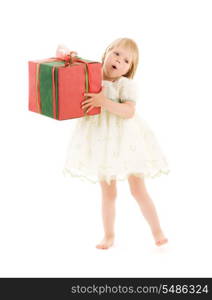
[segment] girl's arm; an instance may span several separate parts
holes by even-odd
[[[104,96],[101,107],[105,108],[107,110],[112,113],[124,118],[129,118],[133,117],[135,109],[135,103],[131,101],[127,101],[124,103],[117,103],[105,97]]]
[[[123,103],[118,103],[111,100],[106,97],[103,91],[104,87],[103,87],[100,93],[84,93],[85,96],[89,98],[85,100],[81,103],[82,105],[82,109],[87,108],[89,108],[85,111],[88,112],[94,107],[100,107],[104,108],[110,112],[124,118],[129,118],[133,117],[135,110],[135,102],[133,101],[126,101]]]

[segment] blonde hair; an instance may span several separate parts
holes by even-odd
[[[122,76],[127,77],[132,79],[134,76],[138,65],[139,59],[139,52],[138,47],[135,41],[129,38],[119,38],[115,40],[106,48],[106,49],[102,57],[102,64],[104,64],[104,62],[105,58],[109,51],[111,51],[114,47],[118,47],[120,46],[129,51],[132,53],[132,62],[129,71],[125,74]]]

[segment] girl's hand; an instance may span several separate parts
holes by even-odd
[[[86,113],[90,111],[92,108],[97,107],[101,107],[106,97],[105,96],[103,92],[103,91],[105,87],[103,85],[101,92],[99,93],[84,93],[85,96],[89,96],[89,99],[86,100],[82,102],[82,109],[85,108],[89,107],[87,111],[86,112]]]

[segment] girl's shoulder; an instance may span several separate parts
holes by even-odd
[[[130,90],[137,90],[138,88],[137,82],[133,79],[122,76],[120,79],[118,84],[121,89]]]
[[[120,99],[127,100],[131,100],[136,102],[138,98],[138,86],[136,81],[132,79],[130,79],[126,77],[122,76],[119,81],[119,87]]]
[[[122,75],[119,79],[120,82],[129,82],[134,80],[127,77],[123,76]]]
[[[136,88],[137,85],[135,80],[127,77],[121,76],[117,82],[120,87],[131,88]]]
[[[136,81],[133,79],[124,76],[120,76],[116,81],[111,81],[103,80],[103,84],[109,88],[114,89],[120,92],[123,91],[125,92],[123,93],[129,93],[131,94],[133,90],[133,93],[135,93],[135,90],[138,90],[138,86]]]
[[[114,85],[127,84],[135,81],[132,79],[130,79],[124,76],[119,77],[117,80],[114,81],[102,80],[104,83],[108,83],[110,85]]]
[[[129,77],[122,76],[117,80],[116,79],[115,83],[122,84],[126,84],[133,81],[134,80],[127,78]]]

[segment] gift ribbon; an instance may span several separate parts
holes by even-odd
[[[88,93],[89,91],[89,85],[88,66],[88,62],[92,62],[90,60],[86,60],[78,56],[72,57],[72,52],[70,52],[70,54],[63,57],[63,58],[59,57],[55,57],[43,60],[38,61],[38,63],[36,66],[36,108],[38,113],[42,113],[41,101],[40,92],[40,64],[42,63],[55,62],[63,62],[65,63],[64,67],[72,66],[73,65],[83,63],[85,68],[85,92]],[[58,120],[58,72],[58,67],[54,66],[53,66],[51,70],[52,70],[52,99],[53,117]],[[84,111],[84,116],[88,114]],[[89,97],[87,96],[84,98],[86,99]]]

